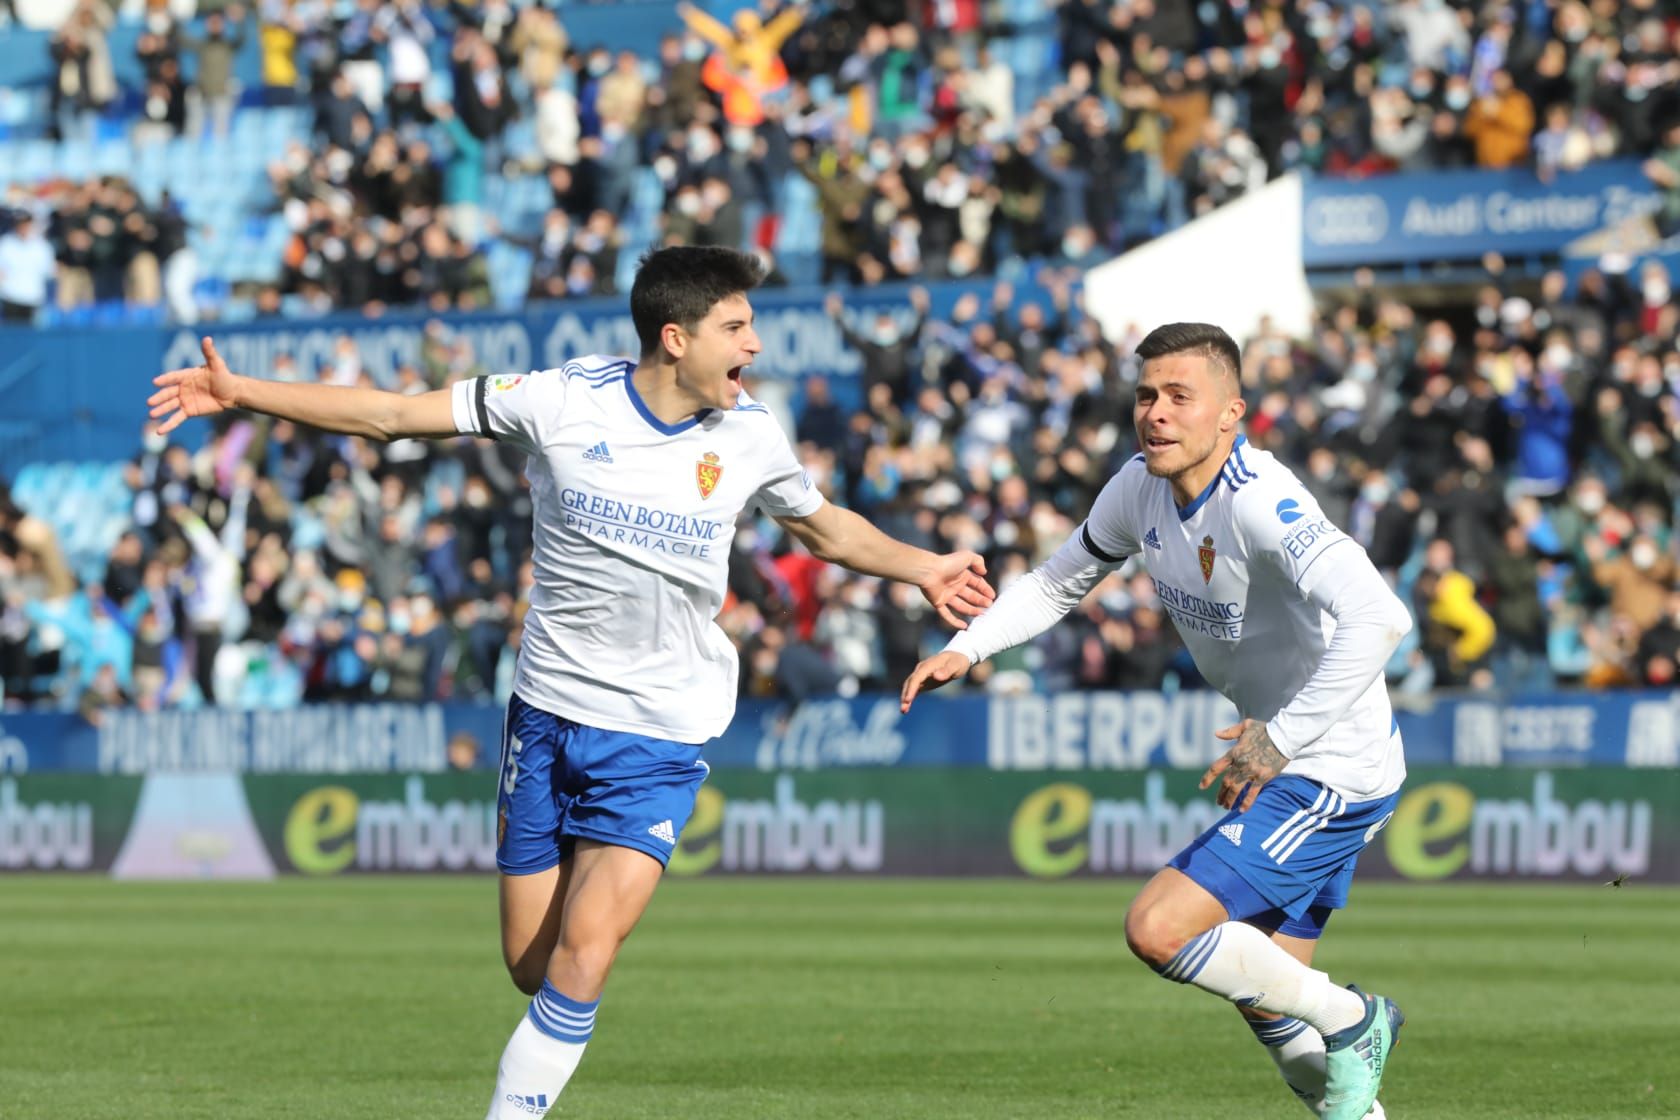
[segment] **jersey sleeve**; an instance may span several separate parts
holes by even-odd
[[[1096,560],[1107,565],[1118,565],[1141,549],[1132,526],[1132,509],[1137,491],[1139,472],[1145,472],[1140,458],[1133,458],[1107,483],[1094,502],[1086,519],[1074,533],[1073,538]]]
[[[506,442],[534,454],[541,449],[550,422],[557,419],[563,406],[566,378],[552,371],[528,374],[505,374],[466,379],[456,383],[452,390],[453,417],[457,430],[462,433]]]
[[[963,654],[974,664],[1038,636],[1070,612],[1109,573],[1139,550],[1125,511],[1138,480],[1127,471],[1141,468],[1141,463],[1128,463],[1102,490],[1085,522],[1040,566],[1008,585],[989,609],[950,639],[945,650]]]
[[[1251,493],[1245,489],[1237,505],[1235,522],[1250,559],[1272,565],[1308,599],[1316,585],[1337,562],[1354,560],[1354,553],[1363,554],[1357,543],[1327,518],[1312,495],[1291,477],[1287,483]]]
[[[1372,564],[1364,549],[1331,523],[1305,489],[1292,481],[1290,486],[1251,495],[1238,506],[1236,521],[1253,561],[1272,564],[1295,585],[1302,597],[1336,621],[1325,651],[1306,683],[1288,700],[1267,725],[1273,745],[1290,759],[1321,737],[1342,718],[1380,676],[1387,661],[1411,627],[1409,614]]]
[[[757,417],[765,429],[764,441],[768,446],[766,467],[754,499],[765,512],[776,517],[808,517],[823,506],[826,500],[800,464],[782,429],[772,418]]]

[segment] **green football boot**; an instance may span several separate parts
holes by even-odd
[[[1404,1022],[1404,1016],[1398,1005],[1386,997],[1366,994],[1350,984],[1348,987],[1366,1002],[1365,1018],[1356,1025],[1324,1036],[1327,1080],[1322,1115],[1327,1120],[1363,1120],[1376,1102],[1385,1066]]]

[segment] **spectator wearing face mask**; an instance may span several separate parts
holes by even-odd
[[[0,237],[0,320],[21,324],[30,322],[46,303],[50,284],[57,266],[52,245],[42,234],[33,215],[26,212],[19,215],[12,229]]]
[[[1489,559],[1489,584],[1494,596],[1493,614],[1498,634],[1493,663],[1495,679],[1502,688],[1514,691],[1538,691],[1551,687],[1552,677],[1546,659],[1548,621],[1541,598],[1539,565],[1527,533],[1521,525],[1514,522],[1506,527],[1501,538],[1502,547]]]
[[[825,298],[825,310],[836,323],[845,342],[862,355],[865,396],[878,384],[890,387],[893,401],[901,406],[908,401],[911,391],[911,355],[927,322],[931,299],[925,289],[916,286],[909,292],[909,301],[918,316],[909,329],[901,332],[891,315],[884,313],[877,314],[869,335],[863,335],[852,329],[843,316],[844,304],[840,296],[832,293]]]
[[[1515,484],[1520,492],[1541,496],[1557,494],[1567,485],[1570,476],[1569,447],[1574,421],[1574,407],[1563,386],[1562,371],[1543,361],[1539,368],[1533,368],[1525,359],[1517,364],[1515,389],[1505,397],[1505,407],[1517,430]]]
[[[1456,568],[1453,546],[1446,539],[1438,538],[1427,545],[1424,568],[1414,586],[1414,614],[1424,622],[1421,646],[1434,666],[1434,680],[1437,687],[1469,686],[1482,688],[1493,682],[1484,662],[1493,647],[1497,633],[1495,621],[1478,601],[1476,586],[1470,578]]]
[[[1672,689],[1680,686],[1680,589],[1670,590],[1667,597],[1665,614],[1660,621],[1642,634],[1637,651],[1637,665],[1645,684],[1655,687]]]
[[[1664,552],[1655,538],[1644,532],[1632,537],[1626,549],[1613,554],[1607,542],[1597,534],[1588,536],[1582,544],[1589,562],[1591,580],[1608,595],[1613,616],[1627,619],[1641,634],[1662,620],[1669,590],[1675,581],[1676,567],[1673,557]]]
[[[1617,492],[1629,505],[1642,501],[1651,501],[1666,508],[1672,506],[1676,497],[1676,472],[1673,456],[1674,445],[1659,421],[1642,417],[1634,419],[1621,391],[1615,388],[1604,388],[1597,397],[1599,440],[1615,461],[1619,472]]]
[[[1464,133],[1475,144],[1477,164],[1483,168],[1502,169],[1521,165],[1527,161],[1535,122],[1534,106],[1528,96],[1516,87],[1510,73],[1502,68],[1491,73],[1488,90],[1471,104],[1464,121]]]

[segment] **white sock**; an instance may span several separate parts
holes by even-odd
[[[1227,921],[1190,940],[1167,964],[1157,969],[1163,977],[1182,983],[1188,983],[1238,1004],[1301,1020],[1323,1036],[1360,1023],[1366,1013],[1365,1001],[1355,993],[1332,984],[1327,974],[1307,967],[1273,942],[1264,932],[1244,922]]]
[[[1325,1049],[1322,1035],[1294,1018],[1261,1021],[1247,1020],[1256,1037],[1265,1047],[1286,1083],[1314,1116],[1322,1116],[1326,1076]],[[1385,1113],[1379,1101],[1374,1103],[1365,1120],[1384,1120]]]
[[[1325,1048],[1322,1035],[1300,1020],[1287,1017],[1273,1020],[1247,1020],[1251,1030],[1266,1049],[1286,1083],[1299,1099],[1317,1115],[1322,1103],[1326,1082]]]
[[[551,1110],[579,1063],[592,1032],[598,1000],[586,1003],[568,998],[546,981],[511,1036],[500,1061],[495,1092],[485,1120],[523,1120],[544,1116]]]

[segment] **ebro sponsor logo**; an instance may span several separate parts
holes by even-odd
[[[1307,205],[1305,217],[1305,232],[1309,241],[1323,245],[1375,244],[1385,235],[1389,224],[1387,205],[1380,196],[1373,194],[1350,194],[1317,198]]]

